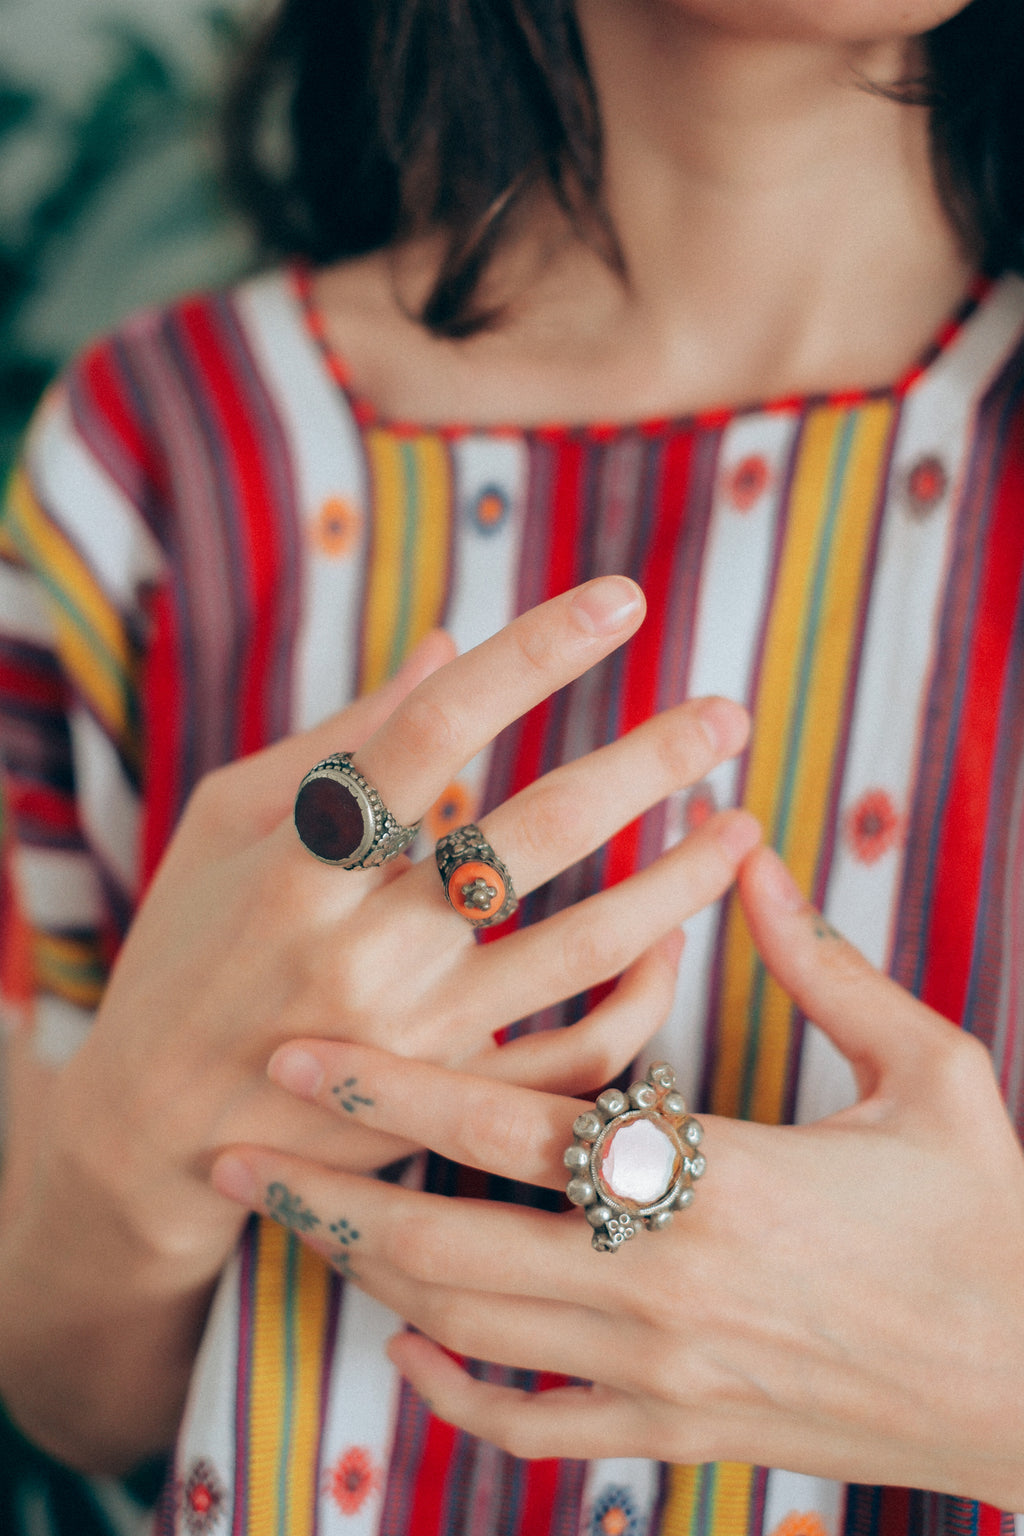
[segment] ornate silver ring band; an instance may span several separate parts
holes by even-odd
[[[666,1063],[651,1064],[645,1079],[631,1085],[626,1093],[611,1088],[599,1096],[593,1109],[579,1115],[573,1125],[574,1139],[563,1158],[572,1175],[565,1192],[572,1203],[582,1207],[593,1230],[592,1246],[599,1251],[614,1251],[642,1229],[657,1231],[669,1226],[675,1212],[692,1204],[695,1183],[705,1172],[706,1158],[698,1149],[704,1133],[700,1121],[689,1115],[683,1099],[675,1090],[675,1072]]]
[[[438,839],[435,855],[446,899],[456,912],[475,927],[488,927],[504,921],[516,909],[518,902],[509,873],[476,824],[468,823]]]
[[[302,779],[295,799],[294,818],[297,832],[305,847],[320,861],[347,869],[364,869],[381,865],[401,853],[415,838],[420,825],[402,826],[386,807],[374,786],[352,766],[351,753],[337,753],[319,762]]]

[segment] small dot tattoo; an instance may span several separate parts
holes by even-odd
[[[357,1085],[356,1077],[351,1077],[342,1084],[334,1086],[331,1091],[342,1107],[347,1113],[354,1114],[359,1106],[369,1107],[373,1105],[375,1101],[354,1091]]]
[[[329,1226],[329,1231],[341,1246],[331,1255],[330,1262],[346,1279],[359,1280],[352,1264],[351,1246],[359,1241],[360,1233],[344,1218],[340,1218]]]

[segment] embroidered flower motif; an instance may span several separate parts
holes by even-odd
[[[813,1512],[791,1512],[771,1531],[770,1536],[828,1536],[827,1530],[820,1516]]]
[[[905,483],[906,498],[911,514],[916,517],[926,517],[938,504],[947,490],[948,476],[944,465],[937,455],[927,454],[918,459],[907,473]]]
[[[479,493],[471,514],[478,528],[485,533],[494,532],[502,525],[508,515],[509,501],[504,489],[492,484],[485,487]]]
[[[749,511],[768,487],[771,477],[770,467],[764,456],[759,454],[750,454],[740,460],[726,476],[724,484],[725,495],[735,509],[741,512]]]
[[[683,819],[686,832],[693,832],[705,824],[718,808],[714,788],[704,780],[692,787],[686,797],[683,808]]]
[[[588,1536],[639,1536],[640,1522],[630,1489],[620,1485],[612,1485],[601,1491],[593,1507]]]
[[[863,794],[847,814],[845,821],[845,834],[855,856],[861,863],[872,864],[896,844],[903,830],[903,819],[896,809],[888,793],[880,789],[872,789]]]
[[[362,521],[359,511],[348,499],[340,497],[329,497],[322,505],[312,527],[312,537],[321,554],[332,559],[340,559],[350,554],[354,548],[360,533]]]
[[[473,819],[473,809],[472,798],[466,786],[456,781],[451,783],[427,813],[425,820],[427,832],[435,841],[449,832]]]
[[[382,1486],[382,1470],[375,1464],[369,1451],[365,1447],[354,1446],[346,1449],[324,1476],[324,1490],[333,1500],[342,1515],[353,1515],[359,1512],[369,1497]]]
[[[224,1512],[226,1493],[224,1486],[210,1462],[201,1458],[193,1463],[182,1491],[182,1510],[185,1528],[190,1536],[204,1536],[215,1528]]]

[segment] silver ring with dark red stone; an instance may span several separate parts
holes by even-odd
[[[475,823],[468,823],[441,837],[436,843],[435,854],[445,896],[452,908],[475,927],[488,927],[504,921],[519,905],[508,870]]]
[[[593,1230],[592,1246],[599,1251],[614,1251],[644,1227],[655,1232],[669,1226],[675,1212],[693,1203],[694,1182],[704,1174],[707,1158],[698,1150],[704,1134],[700,1122],[690,1115],[682,1098],[675,1090],[675,1073],[666,1063],[657,1063],[650,1066],[645,1080],[632,1084],[626,1093],[611,1088],[600,1095],[593,1109],[578,1116],[573,1127],[575,1139],[563,1157],[572,1174],[566,1192],[570,1202],[582,1207]]]
[[[320,861],[347,869],[362,869],[379,866],[401,853],[415,838],[420,825],[404,826],[388,810],[374,786],[353,767],[350,753],[337,753],[316,764],[301,781],[295,800],[294,817],[297,832],[305,847]]]

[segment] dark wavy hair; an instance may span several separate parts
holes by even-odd
[[[571,0],[283,0],[246,51],[227,108],[227,153],[230,178],[270,254],[299,254],[317,265],[364,253],[430,230],[443,234],[443,257],[419,318],[436,334],[461,337],[496,321],[478,302],[481,278],[528,197],[546,186],[576,230],[618,271],[623,269],[614,229],[602,199],[602,136],[599,110]],[[977,0],[923,37],[923,76],[892,87],[869,86],[929,113],[937,183],[956,228],[988,270],[1024,267],[1024,17],[1019,0]]]

